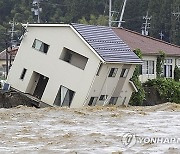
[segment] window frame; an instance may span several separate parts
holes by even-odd
[[[105,101],[108,97],[108,95],[102,95],[99,97],[99,101]]]
[[[111,68],[109,72],[108,77],[115,77],[118,71],[118,68]]]
[[[98,97],[91,97],[89,101],[88,106],[95,106],[98,100]]]
[[[116,105],[118,98],[119,97],[111,97],[109,101],[109,105]]]
[[[129,72],[129,68],[122,68],[120,76],[122,78],[126,78]]]
[[[62,107],[65,106],[70,107],[75,96],[76,92],[62,85],[61,85],[56,96],[54,103],[54,105]]]
[[[61,60],[72,65],[73,66],[82,70],[85,70],[86,66],[88,62],[89,58],[83,55],[79,54],[79,53],[65,47],[63,47],[63,49],[59,58]],[[77,58],[77,57],[81,59],[83,63],[84,64],[79,65],[78,63],[74,63],[74,59]]]
[[[142,70],[142,74],[145,75],[154,75],[155,73],[155,61],[153,60],[143,60]]]
[[[166,59],[164,61],[163,71],[163,74],[165,78],[172,78],[173,72],[173,67],[172,69],[173,64],[173,60],[170,58]]]
[[[50,45],[48,45],[48,44],[43,42],[43,41],[36,39],[35,39],[32,45],[32,48],[45,54],[47,54],[49,49]],[[39,43],[39,46],[36,45]],[[37,44],[37,42],[38,42],[38,43]]]

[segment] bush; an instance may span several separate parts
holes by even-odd
[[[176,64],[174,71],[174,79],[175,81],[179,81],[180,79],[180,68],[176,67],[178,66]]]
[[[149,80],[143,84],[145,85],[143,86],[151,87],[153,86],[158,92],[160,96],[161,99],[167,102],[169,102],[180,103],[180,82],[177,82],[171,79],[158,78],[158,79]]]
[[[138,91],[139,92],[133,92],[130,100],[130,105],[137,105],[135,106],[139,105],[138,106],[142,105],[145,98],[145,92],[139,79],[140,71],[141,70],[140,65],[137,65],[132,77],[131,80],[135,85]],[[141,50],[139,49],[137,49],[134,51],[136,55],[140,58],[142,58]]]

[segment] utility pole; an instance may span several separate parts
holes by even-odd
[[[128,0],[124,0],[123,8],[122,9],[119,22],[118,25],[119,29],[121,26],[122,22],[124,22],[123,19],[123,17],[126,5],[127,1]]]
[[[112,11],[112,0],[109,0],[109,27],[113,26],[112,25],[112,23],[116,23],[120,21],[113,21],[113,19],[112,18],[115,13],[119,14],[118,13],[120,12]]]
[[[15,25],[18,25],[18,23],[16,23],[14,17],[12,22],[9,22],[9,23],[11,26],[11,30],[9,32],[11,35],[10,34],[11,38],[10,36],[11,41],[10,39],[11,44],[11,48],[9,52],[8,50],[10,56],[9,63],[9,70],[11,68],[12,64],[12,55],[11,51],[13,50],[13,47],[17,46],[17,42],[18,41],[14,40],[14,34],[18,31],[15,31]]]
[[[163,40],[164,34],[163,35],[162,30],[160,34],[159,32],[160,38],[162,40]]]
[[[176,12],[171,13],[175,16],[176,16],[176,20],[180,21],[179,20],[180,16],[180,8],[178,6],[178,11]]]
[[[33,0],[33,4],[32,2],[33,8],[31,8],[31,11],[34,12],[34,15],[37,16],[37,23],[40,23],[40,12],[42,12],[42,8],[40,8],[40,1],[42,0]]]
[[[15,25],[18,25],[18,23],[16,23],[14,17],[12,22],[9,22],[9,23],[11,26],[11,30],[8,32],[11,33],[11,46],[15,46],[16,44],[16,40],[14,40],[14,34],[18,32],[16,31],[15,30]]]
[[[112,21],[112,0],[109,0],[109,27],[111,27]]]
[[[150,22],[149,24],[148,19],[150,21],[152,17],[149,17],[148,14],[148,10],[146,16],[143,17],[144,20],[145,18],[145,23],[143,23],[142,31],[142,35],[148,36],[149,34],[148,28],[149,30],[150,28]]]
[[[6,79],[9,71],[9,60],[8,47],[9,34],[6,28],[5,38],[5,42],[6,50],[5,48],[6,54],[6,66],[5,71],[6,73],[5,76]]]

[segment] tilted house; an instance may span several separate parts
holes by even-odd
[[[132,49],[130,50],[140,49],[142,53],[143,57],[142,74],[141,76],[140,74],[140,80],[143,82],[147,81],[148,79],[152,79],[156,78],[156,68],[157,56],[159,55],[159,51],[163,51],[166,55],[165,61],[164,63],[162,75],[167,78],[174,78],[174,69],[176,64],[180,69],[180,46],[179,46],[165,42],[166,41],[159,40],[148,36],[144,36],[136,32],[131,31],[126,29],[122,29],[114,28],[114,32]]]
[[[97,26],[77,24],[29,24],[27,27],[27,31],[21,44],[13,65],[8,76],[8,83],[14,88],[24,93],[27,93],[37,98],[43,102],[50,105],[76,107],[80,107],[88,105],[105,105],[109,104],[116,105],[127,105],[132,92],[136,89],[130,79],[134,71],[136,65],[142,62],[118,36],[110,28],[102,26]]]

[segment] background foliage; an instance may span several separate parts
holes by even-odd
[[[141,32],[141,28],[143,23],[143,16],[145,16],[148,10],[150,16],[152,16],[151,20],[151,24],[150,35],[157,38],[160,38],[159,32],[160,34],[161,30],[164,34],[164,40],[176,44],[180,45],[180,19],[175,17],[172,13],[178,11],[178,6],[180,6],[180,0],[128,0],[124,16],[125,23],[123,23],[123,27],[139,32]],[[89,24],[102,25],[108,25],[108,6],[109,0],[54,0],[42,0],[41,5],[43,10],[41,14],[41,23],[66,23],[77,22]],[[8,31],[10,27],[8,23],[14,18],[16,22],[23,23],[29,22],[31,23],[37,21],[31,10],[33,0],[0,0],[0,50],[4,49],[4,37],[3,35],[8,28]],[[112,5],[114,11],[120,12],[122,7],[123,0],[112,0],[113,4]],[[113,17],[114,19],[118,20],[120,14],[115,13]],[[116,26],[115,22],[113,26]]]
[[[145,92],[142,86],[142,84],[140,80],[139,79],[140,72],[141,68],[140,65],[137,65],[134,72],[132,77],[131,80],[135,85],[138,91],[139,92],[133,92],[130,100],[130,105],[137,105],[135,106],[139,105],[138,106],[142,105],[145,98]],[[142,54],[140,49],[136,49],[134,52],[138,57],[142,59]]]
[[[180,103],[180,82],[177,82],[171,79],[159,78],[158,79],[148,80],[145,84],[144,82],[144,86],[148,87],[152,87],[153,86],[158,92],[161,98],[164,102],[169,102]]]
[[[148,10],[150,16],[152,16],[151,20],[151,24],[150,35],[157,38],[160,38],[159,32],[160,34],[161,30],[164,34],[164,40],[176,44],[180,45],[180,19],[175,17],[172,13],[178,11],[178,6],[180,6],[180,0],[128,0],[124,16],[125,23],[123,23],[123,27],[139,32],[141,32],[141,28],[143,23],[143,16],[145,16]],[[41,14],[41,23],[65,23],[78,22],[87,24],[104,25],[108,25],[108,7],[109,0],[59,0],[41,0],[41,6],[43,10]],[[3,35],[7,29],[11,28],[8,23],[14,18],[16,22],[23,23],[29,22],[31,23],[37,21],[31,10],[33,0],[0,0],[0,14],[1,12],[0,21],[0,50],[4,49],[4,37]],[[112,0],[113,4],[112,5],[114,11],[120,12],[123,4],[123,0]],[[115,13],[113,17],[116,21],[119,19],[120,14]],[[112,26],[116,26],[115,22]]]

